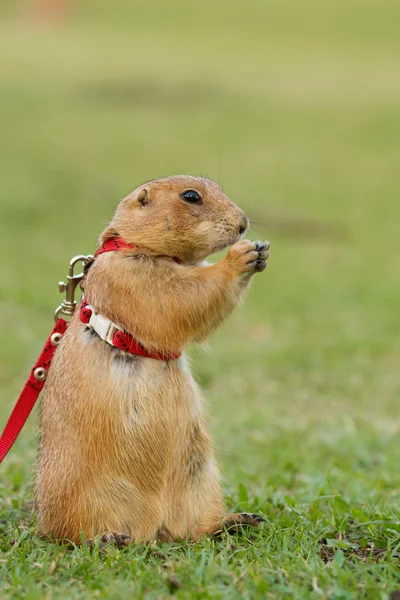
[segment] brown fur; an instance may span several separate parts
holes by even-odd
[[[43,394],[40,429],[41,435],[35,490],[39,530],[45,536],[79,542],[81,533],[87,538],[106,532],[120,532],[135,540],[197,538],[205,532],[219,532],[225,514],[218,472],[211,440],[206,430],[200,391],[192,377],[185,353],[178,360],[162,361],[128,355],[104,342],[75,315],[56,353]],[[136,251],[124,250],[100,255],[89,268],[84,287],[86,298],[91,305],[138,339],[146,349],[167,352],[183,352],[188,343],[206,338],[229,314],[242,297],[253,274],[264,269],[269,247],[240,239],[247,226],[247,217],[223,192],[217,184],[207,179],[177,176],[153,181],[141,186],[121,202],[113,219],[100,237],[100,243],[115,235],[139,247]],[[232,245],[225,259],[214,265],[200,264],[210,253]],[[201,205],[185,203],[179,195],[187,189],[197,190],[204,201]],[[242,523],[258,524],[243,517]]]

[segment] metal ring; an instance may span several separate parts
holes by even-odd
[[[35,369],[33,374],[36,380],[40,381],[44,381],[46,379],[47,375],[47,370],[42,367],[39,367]]]
[[[52,334],[50,339],[51,343],[53,346],[57,346],[60,344],[62,337],[63,337],[61,333],[60,333],[57,332]]]

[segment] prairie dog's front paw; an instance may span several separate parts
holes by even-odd
[[[251,275],[257,272],[261,272],[266,268],[266,264],[269,254],[269,242],[262,242],[260,241],[252,242],[248,240],[240,240],[231,247],[226,258],[238,274],[242,274],[247,273]]]
[[[259,241],[254,242],[258,253],[258,257],[257,259],[255,268],[255,272],[262,272],[267,266],[267,262],[269,255],[270,243],[267,241],[263,242]]]

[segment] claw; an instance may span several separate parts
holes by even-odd
[[[240,525],[248,525],[254,527],[259,527],[262,522],[265,522],[265,520],[261,515],[254,513],[250,513],[245,512],[241,513],[236,513],[228,516],[223,522],[220,528],[217,533],[219,536],[224,529],[230,533],[234,533],[240,530]]]
[[[255,241],[254,243],[256,251],[259,252],[266,250],[268,250],[270,246],[269,242]]]
[[[261,515],[254,513],[253,512],[250,516],[256,521],[260,523],[262,522],[266,522],[266,518],[265,520]]]

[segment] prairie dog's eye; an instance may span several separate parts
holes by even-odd
[[[193,190],[188,190],[180,194],[180,195],[183,200],[188,203],[195,204],[202,204],[202,200],[200,196],[197,191]]]

